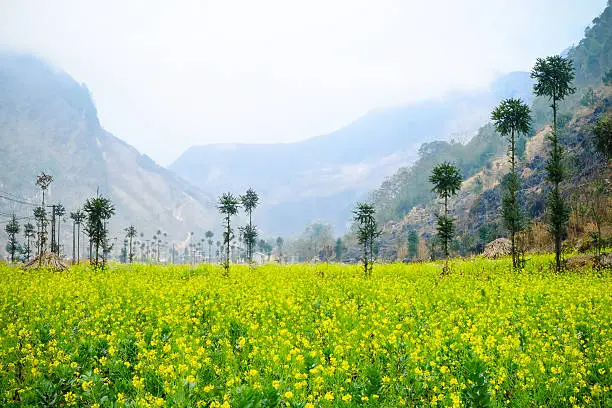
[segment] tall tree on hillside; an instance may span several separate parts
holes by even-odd
[[[377,223],[375,217],[375,209],[373,205],[361,202],[363,203],[357,203],[356,209],[352,211],[354,215],[353,219],[357,226],[357,237],[359,242],[363,247],[363,260],[364,274],[367,278],[372,275],[374,259],[374,241],[381,233],[378,229]]]
[[[231,217],[237,215],[238,213],[240,203],[238,199],[232,194],[228,192],[223,194],[219,199],[218,206],[219,211],[224,217],[225,230],[223,236],[224,246],[225,244],[226,255],[224,263],[225,272],[225,276],[229,276],[230,258],[230,250],[231,242],[234,236],[231,227]]]
[[[30,258],[31,254],[31,244],[30,244],[32,239],[35,238],[35,226],[28,222],[24,226],[24,236],[26,240],[25,253],[25,257],[27,262]]]
[[[73,263],[76,259],[77,264],[80,260],[80,241],[81,223],[85,220],[86,216],[84,212],[79,209],[75,211],[70,213],[70,217],[73,221]],[[76,234],[75,231],[75,226],[76,228]]]
[[[409,260],[412,260],[417,256],[418,252],[419,237],[417,231],[413,230],[409,230],[411,231],[408,233],[407,242],[407,247],[408,251],[407,256]]]
[[[530,76],[537,81],[534,85],[534,95],[539,96],[545,96],[549,98],[553,112],[553,131],[549,136],[552,146],[550,157],[546,165],[547,179],[553,186],[548,198],[548,207],[549,211],[548,218],[549,229],[554,238],[555,250],[556,270],[561,272],[561,243],[569,218],[569,209],[566,205],[560,191],[560,183],[564,180],[566,172],[563,163],[563,150],[559,140],[557,126],[557,116],[558,104],[567,96],[575,92],[575,88],[571,84],[575,76],[572,60],[556,55],[544,59],[538,58]]]
[[[252,211],[257,207],[259,200],[259,196],[252,188],[248,188],[245,195],[240,196],[240,201],[244,209],[249,215],[249,235],[247,238],[245,235],[247,250],[247,257],[249,262],[252,262],[252,257],[253,247],[255,246],[257,234],[255,229],[255,235],[253,235],[254,228],[252,224]]]
[[[62,217],[66,214],[66,210],[62,204],[58,204],[54,206],[54,219],[56,219],[57,223],[57,229],[56,227],[57,235],[55,241],[55,251],[58,256],[60,253],[61,246],[60,241],[61,243],[60,234],[60,226],[62,221]]]
[[[132,225],[131,225],[125,229],[126,235],[127,240],[128,239],[129,243],[129,247],[128,258],[130,263],[134,262],[133,261],[134,254],[133,249],[133,239],[137,236],[137,232],[134,226]]]
[[[523,220],[522,211],[517,196],[520,186],[520,179],[516,172],[516,163],[515,156],[516,138],[529,132],[531,123],[530,108],[519,99],[510,98],[503,101],[500,104],[492,113],[491,117],[494,122],[496,130],[503,136],[508,137],[511,171],[506,178],[505,183],[508,190],[504,195],[502,202],[502,215],[505,226],[510,233],[511,239],[511,251],[513,263],[513,269],[518,269],[520,262],[519,256],[516,249],[516,234],[522,230],[523,226]]]
[[[437,227],[438,235],[444,249],[445,257],[448,258],[448,247],[454,233],[454,222],[453,218],[449,216],[448,207],[448,199],[457,194],[463,180],[458,168],[449,162],[445,162],[434,167],[429,180],[434,186],[431,190],[444,200],[444,215],[436,215],[437,219]]]
[[[38,210],[39,232],[39,248],[38,253],[41,255],[45,252],[46,247],[47,235],[46,227],[47,223],[46,217],[45,202],[45,192],[53,180],[53,176],[41,172],[41,174],[37,176],[36,181],[36,185],[40,187],[42,192],[42,203],[40,209],[42,210]],[[42,264],[42,256],[40,256],[39,259],[39,268]],[[37,209],[35,209],[35,218],[36,215]]]
[[[16,237],[20,230],[20,226],[16,217],[13,213],[10,220],[5,227],[5,230],[8,236],[8,242],[6,248],[7,252],[11,255],[11,262],[15,262],[15,254],[19,249],[19,245]]]
[[[109,199],[98,194],[95,198],[88,199],[85,204],[83,209],[87,217],[87,224],[86,228],[90,243],[90,248],[95,249],[95,259],[89,259],[95,267],[99,266],[100,249],[108,248],[108,232],[106,227],[106,223],[115,213],[115,208]]]

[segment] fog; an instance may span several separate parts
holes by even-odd
[[[605,0],[563,0],[379,1],[182,1],[19,1],[0,1],[0,47],[35,53],[60,67],[91,89],[104,127],[166,166],[191,145],[224,142],[258,143],[294,141],[326,133],[343,126],[373,108],[438,97],[451,91],[486,87],[497,75],[516,70],[529,70],[537,57],[558,53],[581,38],[585,27],[605,8]]]

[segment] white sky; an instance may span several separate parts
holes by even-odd
[[[454,89],[468,89],[486,86],[498,74],[518,70],[529,70],[537,57],[557,53],[581,39],[585,28],[605,8],[606,0],[330,0],[160,1],[110,0],[92,1],[0,0],[0,47],[33,52],[59,66],[91,89],[104,127],[164,165],[168,165],[190,145],[220,142],[290,142],[329,132],[343,126],[372,108],[435,97]]]

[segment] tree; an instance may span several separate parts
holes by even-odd
[[[413,230],[410,230],[409,234],[408,232],[407,245],[408,252],[407,256],[409,260],[412,260],[417,256],[418,252],[419,237],[417,231]]]
[[[70,213],[70,217],[73,221],[73,242],[72,259],[78,263],[80,259],[80,227],[82,223],[85,219],[85,214],[79,209]],[[76,233],[74,232],[76,228]]]
[[[445,162],[434,167],[429,180],[434,186],[431,190],[444,200],[444,215],[436,215],[437,219],[437,226],[438,236],[443,246],[445,257],[448,258],[448,246],[454,234],[454,225],[453,218],[449,216],[448,209],[448,199],[452,196],[456,195],[461,186],[462,178],[458,168],[449,162]]]
[[[598,99],[594,92],[593,88],[589,87],[584,91],[582,99],[580,100],[580,104],[583,106],[591,106],[597,103]]]
[[[555,243],[555,252],[556,270],[561,272],[561,243],[569,218],[569,209],[566,205],[560,191],[560,183],[565,179],[565,169],[563,163],[563,150],[559,142],[557,127],[557,117],[558,103],[567,96],[574,93],[575,89],[570,85],[575,76],[572,60],[556,55],[544,59],[538,58],[530,76],[537,81],[534,85],[534,95],[539,96],[545,96],[549,98],[553,112],[553,130],[549,137],[552,144],[550,157],[546,164],[547,179],[553,186],[548,198],[548,224]]]
[[[361,202],[362,203],[357,203],[356,209],[352,211],[354,215],[353,219],[357,226],[357,235],[358,241],[363,247],[363,260],[364,274],[367,278],[372,275],[374,259],[374,241],[381,233],[378,229],[377,223],[375,217],[375,209],[373,205]]]
[[[85,204],[83,209],[87,217],[87,222],[86,231],[89,237],[91,251],[92,247],[95,251],[95,259],[89,259],[95,267],[99,266],[99,262],[100,248],[104,251],[110,248],[108,245],[108,232],[106,227],[106,223],[115,213],[115,209],[110,200],[102,196],[98,195],[94,198],[88,199]]]
[[[342,260],[342,255],[343,255],[345,251],[345,247],[343,242],[341,238],[337,238],[336,242],[335,243],[334,250],[336,261],[341,262]]]
[[[226,257],[224,262],[225,274],[227,276],[229,275],[230,257],[230,250],[231,242],[234,237],[230,222],[231,222],[231,217],[238,214],[239,205],[239,200],[232,194],[228,192],[223,194],[219,199],[218,206],[219,211],[224,218],[225,230],[223,235],[223,239],[226,251]]]
[[[282,250],[284,242],[283,238],[279,236],[276,240],[276,245],[278,249],[278,261],[281,262],[282,262]]]
[[[504,224],[510,233],[511,239],[511,251],[513,263],[513,269],[518,269],[520,262],[518,252],[516,249],[516,234],[522,230],[523,226],[523,220],[522,211],[517,198],[517,194],[520,188],[520,180],[516,172],[516,163],[515,159],[516,143],[516,137],[529,133],[531,122],[531,115],[529,107],[519,99],[510,98],[503,101],[500,104],[492,113],[491,118],[494,122],[495,129],[503,136],[508,137],[511,171],[505,181],[507,190],[502,200],[502,216]]]
[[[53,180],[53,176],[41,172],[41,174],[37,176],[36,181],[36,185],[40,187],[42,192],[42,204],[39,208],[42,210],[38,210],[38,218],[36,213],[38,209],[35,209],[35,217],[38,221],[39,229],[39,248],[38,252],[40,256],[45,252],[46,246],[46,227],[47,219],[46,221],[45,200],[45,192]],[[39,268],[42,263],[42,255],[39,258]]]
[[[28,261],[31,255],[31,248],[30,243],[33,238],[35,238],[35,226],[30,223],[26,223],[24,226],[24,236],[26,240],[26,244],[24,254],[25,252],[25,260]]]
[[[248,262],[252,262],[253,249],[257,241],[258,234],[256,225],[248,224],[245,226],[239,228],[241,236],[246,245],[246,254]]]
[[[212,262],[212,248],[213,242],[212,238],[214,235],[214,234],[211,230],[207,230],[209,231],[206,231],[205,236],[207,240],[208,248],[208,261],[209,263]]]
[[[11,258],[11,262],[15,262],[15,253],[19,250],[19,246],[16,237],[20,230],[20,226],[16,217],[13,213],[10,220],[5,227],[5,231],[7,232],[9,238],[6,249],[10,254]]]
[[[55,250],[57,255],[59,256],[61,247],[60,242],[60,228],[62,217],[66,214],[66,210],[62,204],[58,204],[54,206],[54,220],[56,216],[57,222],[57,236],[55,240]]]
[[[612,156],[612,119],[609,117],[607,117],[602,119],[594,126],[593,130],[594,136],[593,140],[593,144],[596,150],[603,155],[608,162]]]
[[[43,206],[39,206],[34,208],[33,212],[37,227],[37,256],[42,254],[46,245],[46,236],[45,232],[46,214],[45,208]]]
[[[130,263],[134,262],[133,261],[134,254],[133,249],[133,242],[132,244],[133,238],[137,237],[137,232],[134,226],[132,225],[131,225],[125,229],[126,235],[127,240],[128,238],[129,244],[129,251],[127,255]]]
[[[249,262],[252,262],[252,254],[253,248],[256,242],[257,237],[257,233],[252,224],[252,212],[257,206],[259,201],[259,197],[255,191],[251,187],[246,191],[246,195],[240,196],[240,201],[244,209],[249,215],[249,237],[245,236],[245,241],[247,248],[247,257]]]

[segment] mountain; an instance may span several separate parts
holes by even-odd
[[[32,206],[26,203],[40,203],[40,191],[35,185],[35,178],[42,170],[55,177],[46,196],[47,203],[62,203],[69,212],[81,206],[87,198],[95,196],[97,191],[111,199],[116,208],[116,216],[111,220],[110,229],[122,245],[124,228],[133,223],[147,240],[160,228],[175,241],[183,241],[191,231],[199,231],[215,227],[216,211],[212,198],[157,164],[152,160],[105,130],[100,124],[95,106],[86,86],[78,83],[70,76],[33,56],[2,52],[0,58],[0,153],[2,168],[0,177],[0,214],[16,213],[20,217],[32,216]]]
[[[344,233],[354,202],[363,197],[397,169],[414,161],[417,157],[417,150],[422,143],[438,139],[467,139],[487,120],[491,109],[498,100],[507,97],[518,97],[531,102],[531,80],[527,72],[513,72],[497,79],[488,89],[476,92],[456,92],[444,98],[371,111],[347,126],[331,133],[294,143],[278,144],[220,144],[190,147],[169,168],[187,181],[216,195],[226,191],[241,193],[251,186],[260,192],[262,205],[256,212],[257,223],[265,236],[294,235],[314,220],[334,224],[337,233]]]
[[[383,182],[372,194],[384,232],[381,239],[380,256],[386,259],[401,259],[405,257],[409,231],[418,231],[423,243],[420,254],[431,254],[436,219],[434,215],[440,208],[427,177],[435,165],[443,161],[455,162],[465,180],[457,197],[450,201],[457,221],[456,236],[453,249],[462,255],[481,252],[485,244],[498,237],[506,235],[499,212],[503,190],[501,180],[508,172],[507,141],[494,131],[491,124],[481,127],[475,137],[466,144],[439,141],[423,144],[419,150],[419,157],[412,165],[401,168]],[[585,37],[577,46],[569,48],[565,53],[573,62],[576,75],[574,85],[577,90],[560,104],[558,115],[559,136],[564,149],[567,178],[562,185],[563,196],[572,210],[566,243],[571,247],[586,241],[596,226],[591,205],[599,199],[612,209],[611,167],[604,157],[594,149],[592,128],[601,118],[612,116],[612,87],[603,83],[602,78],[612,71],[612,5],[608,5],[604,11],[585,32]],[[533,130],[525,137],[521,137],[517,146],[518,172],[521,178],[520,200],[530,227],[524,236],[526,244],[530,249],[551,250],[552,243],[544,224],[547,195],[550,190],[545,168],[550,149],[546,136],[550,131],[552,112],[549,99],[540,97],[533,100],[532,106]],[[612,220],[609,210],[599,212],[604,237],[612,234]],[[604,197],[597,198],[596,186],[603,185]]]

